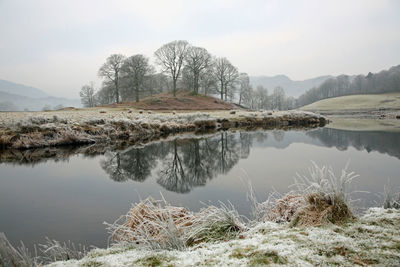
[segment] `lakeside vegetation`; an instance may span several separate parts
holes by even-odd
[[[316,127],[325,125],[326,121],[325,117],[309,112],[296,111],[274,112],[270,111],[258,112],[234,111],[221,111],[214,113],[203,113],[191,112],[178,114],[174,113],[158,113],[138,111],[127,109],[123,110],[110,108],[106,109],[75,110],[45,113],[41,116],[32,116],[28,117],[24,114],[0,114],[0,149],[25,149],[57,146],[91,144],[96,143],[118,143],[133,144],[148,140],[153,140],[169,134],[188,132],[199,132],[225,130],[232,128],[279,127],[297,127],[301,126]]]
[[[358,176],[346,168],[338,175],[331,169],[313,164],[308,174],[299,174],[295,182],[295,190],[284,195],[272,194],[265,202],[259,203],[249,183],[249,202],[253,210],[251,219],[240,216],[232,205],[206,206],[198,212],[192,212],[184,208],[172,206],[163,200],[146,199],[134,205],[130,211],[114,223],[107,226],[114,245],[107,249],[94,249],[89,252],[85,249],[51,240],[46,244],[40,246],[42,255],[34,257],[23,247],[17,249],[11,246],[3,234],[0,244],[0,252],[2,263],[17,266],[34,266],[55,261],[51,266],[188,266],[237,265],[257,266],[265,264],[298,265],[309,266],[323,264],[356,265],[368,265],[373,264],[390,266],[398,263],[400,256],[400,239],[398,234],[400,230],[400,195],[387,191],[384,202],[385,208],[372,208],[360,217],[356,217],[352,211],[349,196],[349,183]]]

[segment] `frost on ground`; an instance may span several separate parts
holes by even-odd
[[[296,111],[274,112],[255,112],[239,111],[232,115],[227,111],[208,112],[168,113],[148,113],[133,112],[127,109],[114,109],[100,110],[95,108],[86,110],[60,111],[36,113],[18,112],[10,112],[0,113],[0,149],[22,149],[79,144],[98,143],[107,143],[123,142],[132,144],[146,140],[153,139],[172,133],[193,132],[241,127],[315,127],[325,125],[326,118],[313,113]]]
[[[342,225],[327,225],[319,227],[292,228],[287,224],[280,224],[272,222],[262,222],[255,225],[236,239],[224,242],[214,242],[202,243],[195,247],[191,247],[182,251],[175,250],[171,251],[163,250],[155,251],[126,246],[115,246],[108,249],[98,249],[91,251],[83,260],[51,263],[50,266],[247,266],[256,266],[268,264],[276,264],[292,266],[338,265],[342,266],[359,265],[397,266],[400,262],[400,211],[393,209],[372,208],[367,211],[365,215],[354,222],[350,222]]]

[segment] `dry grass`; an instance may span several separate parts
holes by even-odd
[[[325,167],[327,166],[319,167],[314,161],[312,166],[309,170],[309,176],[297,174],[295,181],[295,185],[299,194],[303,195],[305,200],[305,205],[300,207],[291,221],[291,226],[316,226],[331,223],[342,223],[354,218],[353,214],[350,207],[348,199],[348,189],[349,185],[354,178],[359,177],[353,172],[347,172],[348,165],[343,169],[340,176],[336,176],[331,168]]]
[[[20,247],[14,248],[10,243],[6,237],[4,233],[0,233],[0,266],[6,267],[10,266],[15,267],[29,267],[36,266],[36,262],[33,256],[29,252],[22,242]]]
[[[384,185],[384,195],[383,208],[388,209],[394,208],[395,209],[400,209],[400,192],[395,193],[393,188],[391,185],[389,180],[388,183]]]
[[[228,110],[232,109],[237,108],[237,106],[219,99],[210,96],[198,95],[194,95],[189,92],[180,92],[174,97],[172,93],[163,93],[148,97],[143,99],[139,102],[130,101],[117,104],[113,104],[110,106],[117,107],[121,107],[141,109],[148,110]]]
[[[271,221],[279,223],[292,221],[293,218],[297,212],[299,208],[305,206],[305,201],[303,196],[299,194],[293,193],[287,193],[284,197],[277,199],[273,202],[266,206],[266,211],[262,221]]]
[[[187,210],[183,208],[171,206],[164,201],[157,201],[151,198],[148,198],[133,206],[128,213],[120,218],[113,224],[108,224],[108,228],[111,240],[120,243],[130,243],[147,246],[152,249],[176,249],[180,250],[185,247],[185,243],[181,237],[183,233],[192,223],[194,216]]]
[[[237,233],[244,230],[244,225],[236,210],[223,204],[219,207],[213,206],[209,206],[201,210],[197,213],[190,212],[184,208],[171,206],[165,200],[161,201],[157,201],[151,198],[148,198],[133,206],[129,212],[112,224],[107,224],[111,240],[120,244],[133,244],[147,247],[151,249],[183,250],[184,248],[203,242],[217,241],[236,237]]]

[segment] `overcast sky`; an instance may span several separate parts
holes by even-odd
[[[250,75],[273,75],[284,74],[297,81],[322,75],[357,74],[378,71],[400,63],[400,1],[375,0],[291,1],[248,0],[244,1],[212,0],[109,1],[97,0],[0,0],[0,78],[40,88],[53,95],[77,98],[81,86],[93,80],[100,87],[97,70],[111,53],[121,53],[127,56],[142,53],[153,59],[153,52],[166,42],[179,39],[188,40],[191,44],[204,47],[214,55],[227,57],[242,72],[246,72]]]

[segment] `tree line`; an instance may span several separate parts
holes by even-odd
[[[183,40],[178,40],[162,45],[154,54],[156,65],[160,71],[156,72],[156,67],[151,64],[149,58],[142,54],[138,54],[128,57],[121,54],[111,54],[100,68],[98,74],[103,80],[101,88],[96,90],[93,83],[89,83],[81,88],[80,95],[82,103],[85,107],[115,103],[123,101],[134,101],[139,102],[142,98],[162,92],[172,91],[175,97],[178,90],[190,91],[194,94],[217,95],[222,100],[233,102],[237,100],[237,104],[254,109],[293,109],[294,98],[287,98],[282,88],[277,87],[270,96],[267,90],[259,85],[255,90],[250,84],[248,73],[241,72],[225,57],[216,57],[210,54],[205,48],[194,46]]]
[[[327,80],[317,87],[311,88],[298,98],[296,106],[304,106],[323,99],[341,96],[359,94],[375,94],[393,92],[400,92],[400,65],[389,68],[389,70],[384,70],[374,74],[370,72],[366,75],[359,75],[355,76],[341,75]]]

